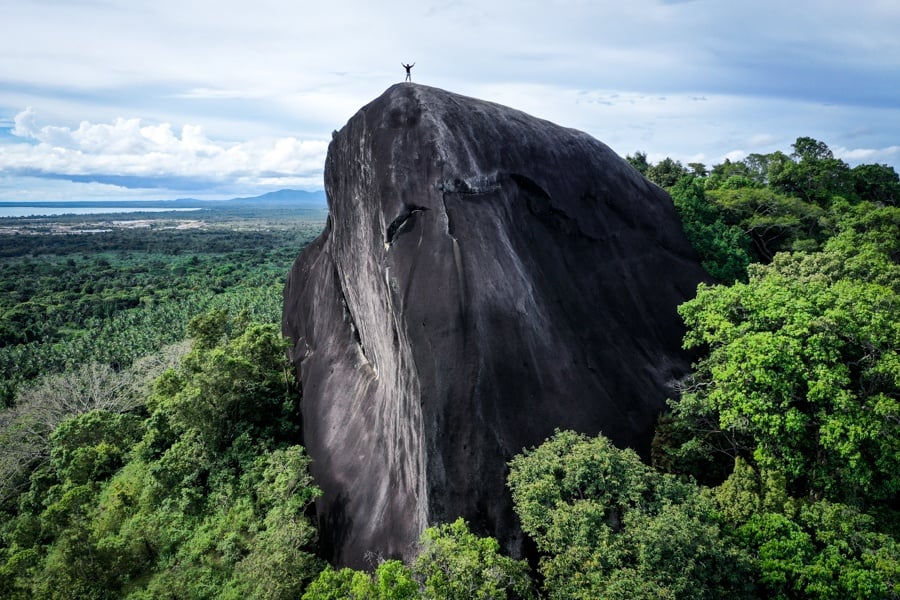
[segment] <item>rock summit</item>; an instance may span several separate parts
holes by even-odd
[[[597,139],[510,108],[417,84],[397,84],[360,110],[333,138],[326,157],[325,184],[330,214],[324,233],[299,255],[289,275],[284,295],[283,331],[293,342],[290,354],[302,384],[304,436],[315,479],[325,493],[316,504],[323,546],[336,564],[364,568],[370,556],[411,557],[423,528],[463,516],[477,533],[495,536],[510,555],[521,555],[524,543],[505,484],[508,460],[525,448],[539,444],[558,428],[603,435],[646,454],[655,419],[672,393],[670,385],[689,370],[689,358],[680,346],[684,328],[675,310],[706,276],[687,241],[669,196]]]

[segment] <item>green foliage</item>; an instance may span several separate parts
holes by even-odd
[[[322,571],[317,579],[308,586],[302,600],[415,600],[423,597],[419,584],[413,577],[412,571],[400,561],[389,560],[380,563],[373,574],[346,568],[335,570],[329,566]]]
[[[216,308],[193,318],[188,324],[186,333],[192,339],[195,346],[206,349],[210,349],[216,346],[223,338],[227,338],[228,334],[229,315],[227,310],[220,308]]]
[[[226,339],[225,323],[214,316],[201,317],[205,327],[214,321],[224,328],[217,333],[208,332],[197,341],[195,349],[184,358],[180,369],[164,373],[148,403],[149,408],[155,413],[154,433],[163,429],[176,435],[193,431],[199,435],[207,452],[222,453],[244,433],[254,438],[281,440],[299,436],[296,423],[299,410],[299,397],[290,384],[290,366],[286,359],[286,346],[275,326],[252,324],[225,343],[214,347],[209,347],[210,339]]]
[[[50,464],[60,479],[81,485],[104,480],[116,472],[123,465],[126,453],[137,441],[141,427],[140,419],[132,414],[118,414],[100,410],[95,410],[90,412],[70,418],[54,430],[51,435]]]
[[[681,163],[668,157],[659,162],[648,167],[645,174],[647,178],[661,187],[665,188],[669,188],[675,185],[683,176],[687,174],[687,171]]]
[[[380,596],[376,584],[367,573],[347,568],[336,570],[328,565],[307,588],[303,596],[303,600],[380,600],[386,596]],[[399,594],[396,598],[417,598],[418,595],[404,596]]]
[[[710,353],[698,363],[693,380],[674,409],[675,417],[696,434],[682,450],[708,452],[714,448],[751,459],[762,468],[785,473],[793,493],[850,502],[862,501],[879,502],[894,497],[900,487],[900,435],[895,424],[900,412],[900,362],[896,351],[900,344],[900,301],[897,290],[881,282],[885,279],[874,270],[864,274],[859,259],[864,256],[871,267],[894,264],[896,239],[860,244],[861,238],[880,239],[880,233],[849,228],[846,235],[858,243],[851,247],[841,234],[827,244],[823,253],[778,255],[772,265],[751,267],[749,283],[730,286],[700,286],[697,297],[679,309],[689,329],[685,342],[688,347],[707,347]]]
[[[160,374],[147,405],[148,418],[94,409],[70,418],[51,430],[49,460],[32,474],[29,491],[19,496],[18,515],[1,529],[3,544],[0,548],[0,588],[36,598],[153,598],[171,595],[189,598],[296,598],[323,566],[311,551],[317,535],[305,514],[319,492],[308,474],[308,456],[294,441],[297,436],[299,398],[276,326],[218,317],[222,315],[207,315],[198,322],[220,324],[220,333],[198,341],[177,367]]]
[[[697,162],[688,163],[688,174],[692,175],[696,177],[706,177],[709,173],[708,169],[706,168],[705,164]]]
[[[707,182],[707,188],[714,189],[722,186],[724,182],[728,181],[745,180],[755,181],[761,183],[759,172],[755,172],[748,164],[742,161],[734,162],[727,158],[722,163],[715,165],[710,172]]]
[[[741,528],[739,534],[746,538],[748,546],[756,551],[761,564],[762,580],[772,591],[788,597],[805,598],[859,599],[896,598],[900,595],[900,550],[892,537],[872,531],[871,519],[846,506],[819,502],[804,508],[797,522],[785,520],[782,516],[769,513],[757,516]],[[772,520],[786,529],[781,535],[766,530]]]
[[[827,268],[832,277],[842,277],[890,287],[895,293],[900,293],[900,222],[900,208],[889,206],[878,206],[866,203],[851,206],[845,203],[838,203],[833,207],[836,217],[835,235],[827,241],[825,257],[830,259]]]
[[[860,165],[852,169],[844,162],[835,158],[825,143],[806,136],[795,141],[791,155],[778,151],[768,154],[751,154],[741,161],[726,160],[707,171],[704,165],[692,162],[688,171],[669,158],[654,165],[646,163],[646,154],[640,153],[626,159],[652,180],[670,190],[678,205],[704,203],[711,206],[712,212],[701,217],[681,214],[689,237],[716,278],[727,283],[733,281],[734,270],[729,268],[724,279],[720,274],[721,264],[714,259],[732,251],[752,250],[740,236],[731,239],[711,224],[719,220],[726,226],[736,226],[752,240],[753,260],[769,263],[775,254],[782,251],[814,251],[831,234],[834,221],[831,211],[841,203],[865,201],[894,206],[900,197],[900,176],[888,165]],[[699,180],[693,184],[707,190],[708,199],[703,199],[697,190],[686,190],[684,184],[675,189],[682,174],[689,174]]]
[[[849,166],[841,160],[834,158],[832,152],[825,143],[808,137],[799,137],[793,145],[794,150],[791,156],[794,160],[786,163],[771,177],[770,184],[779,191],[798,197],[804,201],[824,207],[829,205],[834,197],[842,197],[848,199],[855,199],[855,189],[854,180]]]
[[[626,161],[643,175],[647,176],[647,172],[650,166],[648,162],[646,153],[640,152],[636,152],[634,156],[630,155],[626,155]]]
[[[687,237],[700,256],[703,267],[717,280],[729,283],[736,280],[746,280],[746,267],[750,262],[748,238],[737,227],[725,224],[718,214],[715,205],[708,200],[701,180],[690,175],[680,179],[671,189],[672,198]]]
[[[761,475],[746,461],[738,456],[734,462],[733,471],[722,484],[714,488],[712,493],[720,512],[720,516],[731,526],[737,526],[744,523],[758,513],[769,512],[792,514],[796,511],[796,503],[787,496],[785,479],[780,472],[764,471]]]
[[[50,598],[115,598],[116,574],[108,568],[112,558],[105,553],[91,534],[92,513],[103,484],[123,463],[128,452],[140,436],[140,420],[133,415],[94,410],[68,419],[58,426],[50,437],[49,462],[33,474],[30,493],[20,499],[21,512],[2,529],[6,561],[0,572],[6,579],[0,585],[25,597]],[[27,570],[20,567],[25,556],[28,563]]]
[[[421,550],[412,568],[414,575],[423,582],[423,597],[436,600],[467,600],[471,598],[480,598],[498,600],[509,598],[528,598],[532,596],[527,564],[523,561],[516,561],[500,554],[498,542],[493,538],[477,536],[470,531],[466,522],[461,518],[452,523],[426,529],[421,536]]]
[[[213,308],[227,309],[233,314],[247,308],[249,318],[263,322],[279,322],[284,276],[297,252],[319,232],[322,220],[308,221],[308,217],[278,212],[279,221],[259,217],[230,220],[209,212],[205,228],[182,229],[164,221],[146,228],[112,227],[101,218],[79,217],[77,225],[67,225],[65,217],[14,220],[24,234],[0,237],[0,372],[0,408],[14,404],[19,385],[34,378],[75,369],[82,363],[97,362],[119,369],[184,338],[190,319]],[[105,230],[98,233],[65,233],[93,228]]]
[[[769,262],[777,252],[795,250],[811,251],[817,248],[823,236],[823,230],[828,224],[824,209],[794,197],[783,195],[771,189],[747,185],[737,185],[731,178],[720,189],[707,192],[708,197],[718,208],[726,224],[739,227],[753,242],[753,248],[758,260]]]
[[[402,562],[395,560],[388,560],[379,564],[374,575],[374,592],[373,597],[382,600],[401,600],[419,598],[419,586],[412,572]]]
[[[262,477],[256,487],[257,512],[264,517],[262,521],[264,528],[257,533],[254,543],[249,545],[249,550],[237,563],[225,595],[237,598],[297,598],[311,578],[321,569],[321,562],[309,551],[316,538],[316,531],[305,515],[307,508],[320,493],[308,473],[309,460],[302,446],[292,446],[282,450],[277,450],[265,457]]]
[[[148,406],[152,412],[136,456],[146,465],[141,476],[139,511],[121,513],[118,521],[105,524],[115,534],[146,540],[144,552],[155,559],[149,580],[138,593],[151,597],[178,588],[188,597],[295,598],[322,566],[310,551],[317,534],[304,515],[318,493],[308,474],[308,459],[301,447],[289,444],[297,436],[298,396],[289,376],[283,343],[274,326],[223,320],[207,314],[203,323],[218,322],[222,327],[214,347],[200,340],[178,368],[161,376]],[[108,497],[115,506],[121,505],[116,496]],[[160,534],[160,523],[167,523]]]
[[[662,419],[654,445],[654,462],[670,471],[693,474],[714,483],[717,474],[727,474],[721,484],[707,492],[728,528],[730,540],[750,557],[759,596],[781,598],[897,598],[900,594],[900,552],[894,538],[897,530],[896,496],[900,485],[900,435],[896,426],[900,413],[900,301],[900,212],[893,206],[850,202],[832,197],[820,252],[775,253],[770,265],[750,265],[748,282],[727,286],[699,286],[697,297],[679,308],[688,328],[685,345],[705,351],[669,415]],[[827,147],[804,139],[796,155],[802,161],[829,160]],[[795,216],[818,212],[803,205],[784,211]]]
[[[453,523],[427,528],[420,537],[420,552],[410,568],[397,560],[382,561],[372,575],[346,568],[338,570],[327,567],[303,594],[303,600],[403,600],[420,598],[430,600],[469,600],[473,598],[501,600],[509,598],[525,599],[535,597],[525,561],[517,561],[500,554],[496,539],[474,535],[461,517]]]
[[[891,166],[880,164],[863,164],[852,168],[852,176],[856,195],[864,200],[886,205],[897,206],[900,202],[900,176]]]
[[[81,420],[66,421],[82,415],[94,414],[88,418],[92,426],[103,427],[101,422],[108,418],[114,421],[113,429],[119,425],[125,414],[137,411],[143,403],[149,381],[155,377],[182,353],[180,347],[171,347],[164,353],[138,361],[130,367],[118,372],[105,365],[95,363],[87,364],[65,375],[52,375],[39,379],[20,391],[18,405],[0,413],[0,505],[10,502],[29,485],[29,475],[50,460],[52,446],[59,446],[59,440],[54,441],[53,436],[61,436]],[[113,450],[110,445],[82,450],[86,453],[106,453]],[[89,433],[90,427],[82,428]]]
[[[539,566],[549,598],[719,598],[726,594],[744,598],[749,592],[748,559],[725,540],[719,529],[713,504],[694,485],[660,473],[643,464],[634,451],[617,449],[603,436],[592,438],[565,431],[559,432],[541,446],[524,452],[511,461],[508,483],[524,531],[532,537],[542,554]]]
[[[55,235],[29,220],[14,246],[0,239],[0,337],[0,406],[0,443],[0,596],[14,598],[297,597],[323,566],[311,551],[317,534],[305,515],[317,491],[307,473],[308,460],[296,441],[299,429],[298,394],[278,330],[284,274],[298,251],[321,227],[287,216],[272,227],[243,219],[207,230],[120,230],[90,235]],[[189,334],[195,337],[191,353],[175,344]]]
[[[806,502],[791,499],[784,494],[783,481],[764,475],[759,475],[747,464],[739,461],[732,476],[721,486],[712,491],[715,501],[732,528],[735,540],[752,556],[761,596],[782,598],[831,598],[835,599],[896,598],[900,590],[900,549],[892,537],[876,530],[874,518],[853,507],[826,501]]]

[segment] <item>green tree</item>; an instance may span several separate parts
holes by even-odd
[[[826,243],[823,253],[778,254],[770,265],[751,265],[749,281],[728,287],[700,285],[696,298],[678,308],[688,327],[685,346],[708,349],[680,400],[673,404],[675,419],[692,432],[681,449],[687,454],[722,452],[752,460],[761,468],[785,474],[792,494],[852,503],[880,503],[894,497],[900,488],[900,434],[895,424],[900,412],[900,326],[896,251],[899,228],[896,209],[876,209],[880,217],[861,218],[855,213],[845,219],[840,233]]]
[[[412,571],[399,560],[388,560],[380,563],[373,574],[346,568],[335,570],[329,565],[320,573],[319,577],[308,586],[303,596],[303,600],[414,600],[422,598],[419,584],[413,577]]]
[[[99,363],[85,364],[64,375],[55,374],[40,378],[19,391],[17,405],[0,413],[0,504],[13,501],[18,494],[29,487],[29,475],[49,460],[53,433],[66,422],[80,415],[94,413],[94,420],[100,415],[131,414],[140,410],[149,381],[173,363],[185,350],[180,347],[174,346],[161,353],[137,362],[129,368],[118,371]],[[74,420],[66,428],[70,428],[81,421]]]
[[[835,196],[850,200],[855,198],[855,187],[850,167],[842,161],[834,158],[833,154],[826,144],[808,137],[799,137],[793,145],[792,162],[785,163],[770,180],[772,186],[785,193],[796,196],[805,201],[827,207]]]
[[[856,193],[861,199],[882,204],[896,206],[900,203],[900,176],[891,166],[882,164],[862,164],[852,169],[852,176]]]
[[[851,506],[823,501],[812,502],[790,498],[786,493],[784,479],[776,473],[757,472],[750,464],[738,459],[732,474],[722,485],[712,490],[712,495],[736,540],[752,557],[759,594],[764,597],[807,599],[840,599],[896,598],[900,592],[900,549],[892,536],[877,531],[874,518]]]
[[[185,357],[179,369],[169,370],[160,377],[154,394],[148,402],[148,408],[157,413],[156,420],[165,418],[165,427],[174,432],[197,431],[209,452],[222,452],[243,433],[255,438],[289,439],[296,436],[299,395],[291,383],[291,368],[285,355],[286,343],[273,325],[248,324],[243,331],[232,332],[230,339],[224,328],[232,322],[202,317],[207,332],[197,339],[195,349]],[[209,346],[210,341],[216,339],[223,341],[218,346]],[[208,324],[216,322],[220,328],[217,333]]]
[[[752,173],[750,168],[744,161],[733,161],[727,158],[721,163],[713,166],[710,172],[710,180],[708,181],[709,187],[718,187],[726,181],[734,177],[739,177],[750,178]]]
[[[665,188],[669,188],[675,185],[681,177],[687,174],[687,171],[681,163],[668,157],[658,163],[651,165],[646,172],[646,177],[661,187]]]
[[[371,579],[368,573],[348,568],[336,570],[329,565],[310,584],[302,596],[302,600],[381,600],[375,584]],[[412,595],[408,598],[417,598],[417,595]]]
[[[500,600],[510,598],[528,599],[534,596],[526,562],[514,560],[499,553],[499,543],[491,537],[479,537],[471,532],[466,522],[461,518],[452,523],[427,528],[421,535],[419,553],[410,567],[396,560],[382,561],[372,574],[347,568],[338,570],[328,567],[309,586],[303,596],[303,600],[404,600],[418,598],[430,600],[469,600],[473,598]]]
[[[748,559],[720,533],[713,504],[700,491],[700,487],[657,472],[642,463],[634,451],[617,449],[604,437],[591,438],[566,431],[558,432],[542,445],[524,452],[511,460],[508,484],[524,531],[534,540],[541,554],[540,571],[544,578],[544,588],[549,598],[695,598],[746,597],[750,593]]]
[[[706,168],[705,164],[698,162],[692,162],[688,164],[689,174],[690,174],[696,177],[706,177],[709,173],[708,169]]]
[[[718,189],[707,191],[707,196],[719,209],[725,224],[737,226],[752,240],[755,253],[759,260],[769,263],[777,252],[795,250],[811,251],[817,248],[823,236],[823,226],[827,225],[826,212],[820,207],[791,196],[787,196],[768,188],[759,187],[751,183],[747,185],[730,185],[731,179]]]
[[[187,330],[187,335],[192,338],[196,347],[206,349],[214,348],[222,339],[227,339],[230,322],[228,311],[222,308],[216,308],[195,317],[188,323]]]
[[[798,137],[792,146],[794,149],[792,156],[800,161],[813,162],[831,159],[833,158],[833,153],[825,143],[809,137]]]
[[[423,597],[435,600],[468,600],[472,598],[479,598],[499,600],[509,598],[531,598],[532,594],[527,562],[517,561],[500,554],[498,542],[494,538],[477,536],[470,531],[466,522],[460,518],[454,522],[426,529],[421,536],[421,549],[412,567],[413,574],[423,583]]]
[[[229,595],[238,598],[256,598],[263,600],[282,598],[298,598],[306,586],[322,569],[322,561],[310,552],[317,538],[317,533],[305,513],[315,498],[321,494],[309,474],[309,459],[302,446],[293,446],[267,454],[263,460],[264,468],[261,480],[256,486],[257,514],[261,516],[261,528],[243,556],[236,564],[233,576],[226,589]]]
[[[292,382],[282,340],[273,326],[210,318],[203,323],[219,323],[220,332],[211,326],[178,367],[160,376],[148,405],[151,411],[145,436],[135,451],[138,482],[134,488],[123,478],[120,490],[133,489],[138,498],[123,504],[119,494],[105,497],[110,506],[102,512],[118,515],[105,523],[105,536],[120,545],[128,537],[145,540],[138,552],[150,560],[150,567],[135,597],[152,597],[171,592],[187,597],[296,598],[323,566],[311,551],[317,535],[305,514],[319,492],[308,475],[308,460],[302,448],[291,443],[297,436],[299,395]],[[111,482],[117,490],[121,480]]]
[[[276,327],[232,320],[219,321],[229,334],[211,335],[214,345],[199,340],[179,364],[158,376],[149,402],[137,403],[150,413],[145,421],[131,413],[94,409],[68,418],[49,432],[48,458],[30,474],[28,491],[18,494],[16,512],[0,529],[0,589],[12,596],[47,598],[151,598],[171,596],[191,598],[296,598],[323,567],[313,553],[317,533],[307,517],[311,502],[319,493],[308,473],[308,458],[296,441],[299,418],[297,410],[298,395]]]
[[[702,266],[717,280],[727,282],[745,279],[747,266],[750,262],[749,247],[749,239],[737,227],[726,225],[721,218],[715,205],[707,199],[702,180],[686,175],[671,190],[673,203],[680,218],[687,238],[700,256]]]
[[[770,166],[777,159],[775,154],[767,154],[751,153],[742,161],[747,167],[748,173],[746,175],[759,184],[766,185],[769,183],[769,174]]]
[[[99,410],[94,410],[68,419],[55,429],[51,435],[50,464],[61,480],[80,485],[106,480],[124,464],[126,454],[138,440],[142,431],[140,418],[132,414],[120,414]]]
[[[632,155],[626,155],[626,161],[643,175],[647,176],[647,172],[650,166],[647,160],[647,154],[639,151]]]

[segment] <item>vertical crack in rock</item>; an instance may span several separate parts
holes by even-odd
[[[524,448],[537,445],[559,428],[609,436],[617,445],[648,453],[652,425],[671,393],[670,384],[688,373],[691,359],[680,346],[684,328],[675,308],[707,277],[686,240],[669,197],[598,140],[507,107],[408,82],[390,88],[355,114],[331,141],[324,171],[332,225],[294,261],[285,290],[283,333],[305,349],[291,356],[303,380],[304,443],[311,457],[311,472],[324,493],[316,505],[323,547],[337,566],[368,567],[367,555],[413,558],[419,533],[428,525],[465,517],[477,533],[496,537],[507,554],[522,556],[523,538],[505,483],[507,461]]]
[[[454,233],[453,222],[447,202],[447,194],[456,192],[446,192],[440,185],[438,187],[440,194],[443,211],[446,221],[446,234],[450,239],[452,250],[454,272],[456,277],[457,295],[459,300],[458,307],[458,313],[462,321],[462,326],[463,343],[468,330],[468,325],[466,321],[466,305],[464,301],[466,294],[466,283],[462,257],[459,242]]]
[[[399,215],[390,223],[385,233],[385,248],[390,247],[396,236],[400,234],[416,213],[429,210],[428,208],[412,205],[405,204]]]
[[[373,372],[377,378],[377,372],[374,367],[366,352],[365,346],[363,345],[359,329],[350,306],[348,302],[337,270],[335,268],[335,279],[337,280],[339,288],[338,292],[339,296],[339,301],[343,311],[344,318],[349,326],[352,337],[363,361],[372,368]]]

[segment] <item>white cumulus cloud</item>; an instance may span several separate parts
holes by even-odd
[[[328,142],[323,140],[301,140],[294,137],[249,139],[238,142],[211,139],[200,125],[186,124],[176,131],[170,123],[145,123],[139,118],[118,118],[110,123],[81,122],[77,128],[40,124],[35,110],[30,107],[16,115],[11,133],[21,139],[20,143],[0,145],[0,172],[24,173],[39,177],[96,177],[97,182],[107,178],[140,178],[142,185],[155,178],[163,180],[175,178],[196,179],[225,184],[238,182],[244,187],[267,187],[281,182],[308,188],[321,186],[320,178]]]

